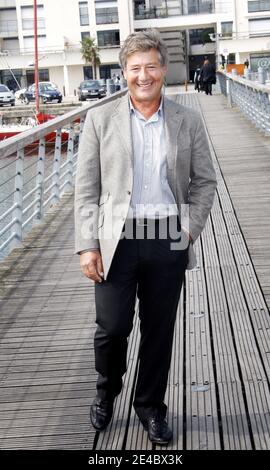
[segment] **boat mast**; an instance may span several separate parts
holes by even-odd
[[[39,112],[39,86],[38,88],[39,80],[38,59],[38,43],[37,22],[37,0],[34,0],[34,41],[35,61],[35,86],[36,106],[36,114],[40,113]]]

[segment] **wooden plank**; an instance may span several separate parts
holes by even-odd
[[[222,128],[220,118],[216,110],[205,104],[214,103],[222,117],[222,97],[204,103],[210,135],[216,151],[226,166],[225,171],[232,183],[231,193],[235,203],[233,207],[217,161],[214,162],[218,175],[218,195],[205,231],[195,246],[200,267],[187,274],[186,288],[181,297],[175,331],[171,366],[166,397],[169,409],[168,421],[174,432],[174,437],[167,449],[269,449],[269,390],[267,385],[269,358],[269,313],[260,288],[270,295],[270,263],[264,259],[270,250],[268,244],[269,224],[265,214],[269,213],[267,180],[268,160],[265,138],[258,138],[255,128],[249,134],[249,127],[234,109],[231,116],[224,107],[227,129]],[[25,238],[24,249],[15,250],[0,266],[0,278],[3,285],[0,292],[0,333],[2,344],[0,359],[0,418],[3,425],[0,431],[0,448],[16,449],[91,448],[96,438],[97,448],[111,450],[125,448],[134,450],[154,448],[134,412],[132,405],[139,336],[138,318],[129,342],[128,368],[122,393],[116,400],[113,419],[107,431],[96,434],[89,423],[89,406],[95,394],[96,373],[94,369],[93,337],[95,326],[94,285],[80,274],[77,255],[73,255],[73,196],[69,194],[49,216]],[[247,230],[246,240],[252,249],[248,252],[234,211],[242,211],[242,221]],[[185,94],[180,100],[199,111],[197,95]],[[254,254],[264,282],[260,284],[250,256]],[[259,235],[255,224],[264,215]],[[253,157],[247,166],[246,154],[248,150]],[[235,140],[228,137],[233,127]],[[234,155],[238,148],[239,156],[237,162]]]

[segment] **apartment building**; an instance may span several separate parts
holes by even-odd
[[[206,54],[212,62],[220,63],[226,59],[232,62],[241,63],[248,59],[253,69],[259,65],[267,67],[270,47],[270,0],[127,0],[38,0],[37,14],[38,20],[39,68],[40,80],[50,80],[56,83],[65,95],[73,95],[82,79],[93,77],[91,65],[85,64],[80,51],[82,38],[90,35],[95,38],[99,49],[101,64],[98,70],[98,77],[107,78],[120,71],[118,59],[121,44],[130,32],[151,27],[157,28],[168,45],[170,62],[167,77],[167,83],[181,83],[192,78],[195,70],[202,62]],[[16,84],[14,78],[23,86],[34,83],[34,59],[33,0],[0,0],[0,82],[14,88]]]

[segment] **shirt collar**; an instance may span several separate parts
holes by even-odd
[[[163,116],[164,100],[164,96],[165,95],[161,94],[161,99],[159,107],[156,113],[153,114],[159,113],[157,114],[162,117]],[[130,114],[137,112],[139,113],[139,111],[135,109],[131,99],[130,95],[127,96],[129,96],[129,100]]]

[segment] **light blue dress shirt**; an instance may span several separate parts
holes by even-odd
[[[172,192],[167,180],[167,162],[166,151],[167,153],[164,121],[163,96],[158,111],[152,115],[147,121],[139,111],[135,109],[130,99],[131,124],[133,148],[133,188],[130,206],[128,214],[128,218],[162,218],[178,214],[177,206]]]

